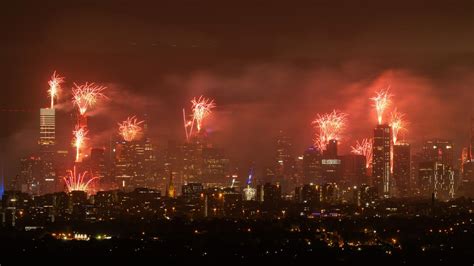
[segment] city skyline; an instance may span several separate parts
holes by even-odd
[[[473,265],[474,183],[474,1],[454,1],[284,1],[157,0],[153,1],[107,0],[51,1],[11,1],[3,4],[0,19],[0,71],[2,78],[0,105],[0,239],[4,260],[45,256],[47,265],[71,256],[133,259],[155,257],[160,262],[189,260],[199,264],[230,261],[245,264],[291,264],[314,261],[336,264],[451,264],[462,261]]]

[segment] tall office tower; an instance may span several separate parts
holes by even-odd
[[[182,150],[180,146],[174,141],[168,141],[166,149],[163,160],[163,170],[160,174],[159,178],[157,181],[157,187],[162,190],[166,188],[168,181],[169,176],[173,174],[173,178],[176,189],[176,191],[181,191],[179,188],[183,185],[182,174]]]
[[[411,159],[410,144],[401,142],[393,145],[393,177],[399,196],[405,197],[411,195],[412,193],[411,189],[412,185],[411,178]]]
[[[146,187],[145,172],[145,148],[142,141],[129,141],[119,140],[115,142],[114,155],[114,175],[116,184],[122,189],[129,190]]]
[[[468,159],[472,161],[473,159],[474,161],[474,115],[472,118],[471,116],[470,127],[471,125],[470,136],[470,143],[469,154]]]
[[[390,178],[391,162],[390,154],[391,152],[392,136],[391,127],[385,123],[381,125],[377,125],[374,130],[373,149],[373,159],[372,166],[373,170],[372,174],[374,185],[378,188],[380,196],[385,197],[390,197],[391,189],[391,182]]]
[[[422,196],[427,197],[431,197],[432,194],[436,199],[447,200],[454,198],[455,194],[455,184],[454,173],[453,168],[449,166],[442,163],[436,162],[421,162],[419,168],[419,185],[420,191]]]
[[[100,178],[95,182],[91,183],[91,185],[95,186],[94,189],[96,191],[104,190],[108,190],[112,188],[111,184],[111,180],[108,180],[108,174],[106,166],[105,148],[92,148],[91,151],[89,162],[90,169],[92,176]]]
[[[282,131],[280,131],[276,141],[275,171],[277,177],[277,181],[282,185],[282,191],[287,192],[294,189],[293,188],[296,184],[296,162],[295,157],[293,153],[292,143],[290,138]]]
[[[20,158],[20,172],[19,177],[20,191],[26,193],[30,194],[35,196],[40,195],[41,191],[40,187],[43,176],[44,166],[43,162],[40,157],[30,156],[31,157]]]
[[[39,140],[40,150],[53,150],[56,143],[55,117],[55,109],[45,108],[40,108],[40,133]]]
[[[337,156],[338,155],[338,151],[337,147],[338,145],[338,141],[334,139],[330,140],[329,139],[328,145],[327,143],[326,149],[323,154],[326,156],[333,157]]]
[[[231,182],[229,168],[229,159],[225,157],[223,151],[214,147],[205,147],[202,151],[202,160],[203,164],[202,171],[202,182],[210,186],[226,186]]]
[[[452,141],[448,140],[435,139],[429,140],[425,142],[422,148],[423,150],[423,161],[439,162],[451,167],[454,167],[454,150]]]
[[[202,155],[203,143],[196,139],[191,139],[190,141],[185,143],[182,148],[182,164],[183,180],[183,184],[197,182],[201,183],[202,171]]]
[[[322,168],[321,164],[322,160],[322,155],[320,151],[316,148],[312,146],[307,149],[304,153],[303,158],[303,166],[302,164],[303,171],[303,175],[304,179],[303,182],[304,184],[313,183],[320,184],[322,181]]]
[[[342,166],[341,157],[337,153],[337,140],[330,140],[327,146],[327,150],[323,152],[321,163],[322,171],[322,183],[338,183],[342,181]]]
[[[55,109],[45,108],[40,108],[39,139],[38,141],[40,153],[42,168],[42,173],[38,180],[39,184],[38,191],[39,194],[44,194],[56,192],[57,180],[55,168],[55,148],[56,140],[55,117]]]
[[[359,186],[363,184],[367,184],[366,165],[366,159],[364,155],[351,154],[347,155],[341,156],[342,160],[342,184],[350,186]]]
[[[149,135],[149,131],[147,115],[145,114],[145,118],[143,128],[143,134],[142,143],[144,147],[144,168],[145,182],[145,186],[151,188],[158,188],[158,168],[157,161],[156,146],[153,144]]]

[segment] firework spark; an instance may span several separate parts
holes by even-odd
[[[135,116],[131,116],[121,123],[118,123],[119,127],[119,133],[124,139],[124,140],[129,142],[135,140],[139,135],[142,131],[142,127],[140,125],[145,121],[137,121],[137,119]]]
[[[384,112],[391,102],[391,97],[393,96],[389,93],[389,89],[385,89],[387,90],[382,90],[377,92],[375,97],[374,97],[370,99],[374,101],[374,106],[376,110],[377,114],[378,122],[379,126],[383,121],[383,116]]]
[[[191,102],[192,103],[193,119],[196,123],[197,129],[199,133],[201,131],[202,125],[203,120],[211,113],[211,108],[212,110],[215,106],[214,100],[209,99],[202,96],[201,95],[198,99],[194,98]]]
[[[50,81],[48,81],[49,88],[48,93],[50,94],[51,102],[51,109],[55,108],[54,107],[54,101],[58,96],[59,91],[61,87],[60,88],[61,85],[64,81],[64,77],[62,77],[56,74],[56,72],[55,70],[52,76]]]
[[[366,160],[366,168],[369,168],[372,162],[372,156],[373,152],[372,147],[373,149],[373,144],[372,139],[363,139],[361,142],[357,141],[355,146],[351,146],[351,153],[365,156]]]
[[[339,140],[341,139],[341,135],[345,127],[346,120],[347,114],[343,113],[333,110],[333,112],[321,115],[319,113],[317,117],[312,123],[316,131],[315,145],[321,150],[325,150],[327,145],[329,141],[334,139]]]
[[[98,99],[98,98],[105,97],[102,92],[107,87],[103,86],[96,85],[93,83],[87,83],[80,85],[74,84],[73,93],[73,102],[78,108],[81,115],[84,115],[88,109],[95,105]]]
[[[405,130],[405,127],[404,114],[400,113],[395,109],[391,114],[390,127],[391,125],[392,131],[392,140],[393,144],[397,144],[398,139],[398,135],[401,131]]]
[[[80,162],[81,160],[81,151],[83,146],[88,132],[85,127],[77,126],[76,125],[76,129],[73,131],[74,139],[74,146],[76,149],[76,162]]]
[[[67,176],[63,178],[65,182],[67,187],[68,192],[77,191],[81,191],[88,192],[88,187],[91,182],[99,178],[91,176],[87,181],[88,172],[86,171],[82,173],[76,173],[76,167],[74,167],[73,170],[69,170]]]

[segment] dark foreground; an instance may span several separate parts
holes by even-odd
[[[160,261],[177,262],[191,261],[196,262],[218,262],[249,263],[259,261],[283,263],[294,263],[306,261],[323,262],[330,262],[338,264],[352,263],[383,263],[410,264],[421,263],[425,265],[440,264],[472,265],[474,261],[473,226],[472,216],[468,215],[454,218],[411,217],[363,218],[290,219],[274,220],[243,220],[223,219],[192,221],[181,220],[161,221],[120,221],[85,223],[51,224],[46,227],[27,231],[23,229],[1,228],[0,235],[2,265],[9,265],[8,261],[37,258],[41,261],[54,263],[69,261],[73,263],[78,261],[66,257],[91,260],[87,257],[96,257],[100,260],[116,260],[121,257],[136,260],[140,260],[152,256]]]

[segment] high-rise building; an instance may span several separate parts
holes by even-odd
[[[316,148],[312,146],[307,149],[304,153],[303,158],[303,162],[302,166],[303,170],[303,179],[304,177],[303,183],[318,183],[318,184],[322,182],[322,165],[321,167],[322,159],[322,155],[320,151]]]
[[[42,166],[41,176],[39,176],[39,187],[38,194],[44,194],[56,192],[56,187],[58,182],[55,169],[55,146],[56,144],[55,109],[47,108],[40,108],[39,139],[38,141],[40,154],[39,155]]]
[[[347,155],[341,156],[342,166],[342,184],[352,186],[356,185],[357,186],[363,184],[367,184],[366,165],[366,159],[364,155],[351,154]]]
[[[454,168],[454,150],[452,140],[433,139],[431,140],[427,140],[424,144],[422,148],[423,149],[422,156],[423,161],[430,162],[438,162]]]
[[[275,171],[276,177],[276,181],[280,183],[284,192],[289,192],[293,189],[296,184],[296,161],[293,152],[292,142],[290,138],[282,131],[280,131],[276,141]]]
[[[26,193],[37,196],[40,195],[41,191],[40,186],[43,175],[43,163],[40,157],[30,156],[31,157],[20,158],[20,175],[19,181],[20,187],[20,191]]]
[[[323,152],[321,163],[322,175],[322,183],[337,183],[342,181],[342,162],[341,158],[337,153],[337,140],[330,140],[327,146],[327,150]]]
[[[393,146],[393,179],[396,185],[397,191],[400,196],[409,196],[412,192],[410,188],[412,184],[411,179],[411,159],[410,144],[406,143],[398,143]]]
[[[202,149],[202,164],[203,162],[202,171],[202,176],[201,181],[211,186],[223,186],[227,185],[230,181],[229,177],[229,159],[225,157],[222,150],[212,147],[206,147]]]
[[[106,157],[104,148],[92,148],[90,157],[89,161],[91,174],[95,177],[98,177],[98,182],[94,182],[90,185],[95,185],[95,191],[103,190],[112,188],[110,180],[108,180],[108,173],[106,165]]]
[[[455,194],[455,184],[454,173],[453,169],[449,166],[442,163],[436,162],[421,162],[419,168],[419,188],[422,196],[427,197],[431,197],[432,194],[436,199],[447,200],[454,198]]]
[[[391,155],[390,157],[391,150],[392,136],[391,127],[385,123],[381,125],[377,125],[374,130],[373,149],[372,176],[374,184],[379,190],[379,195],[385,197],[390,197],[391,189],[391,179],[390,181],[391,173]]]
[[[40,108],[40,133],[39,140],[40,150],[52,150],[56,144],[56,140],[55,117],[55,109],[45,108]]]
[[[135,188],[142,188],[146,187],[145,168],[145,148],[142,141],[132,141],[128,142],[123,140],[117,140],[113,149],[114,157],[114,175],[116,184],[121,188],[127,190],[132,190]]]
[[[184,184],[192,182],[200,182],[202,174],[202,154],[203,144],[198,138],[194,138],[185,143],[182,148],[182,160],[183,182]]]

